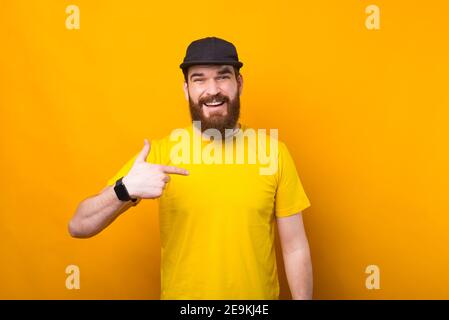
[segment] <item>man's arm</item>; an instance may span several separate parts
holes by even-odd
[[[98,194],[84,200],[79,204],[75,213],[68,226],[69,232],[73,237],[80,238],[86,238],[94,236],[105,228],[117,218],[121,214],[131,207],[134,203],[131,201],[122,201],[118,199],[113,186],[107,186]],[[151,148],[149,143],[145,138],[145,144],[143,148],[136,158],[134,163],[128,174],[122,180],[131,198],[144,199],[154,199],[160,197],[166,184],[170,179],[169,174],[189,175],[187,170],[171,166],[158,165],[145,162],[148,156]]]
[[[312,299],[313,285],[313,279],[312,266],[309,246],[303,223],[302,215],[301,211],[300,213],[285,217],[278,217],[277,220],[279,235],[281,243],[285,269],[292,297],[293,300]]]
[[[90,197],[84,200],[79,204],[75,213],[68,226],[70,235],[76,238],[88,238],[94,236],[105,228],[111,223],[120,215],[141,200],[140,199],[135,203],[130,201],[125,202],[118,199],[112,186],[107,186],[98,194]]]

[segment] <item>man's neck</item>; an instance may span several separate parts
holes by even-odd
[[[222,137],[223,139],[224,140],[236,135],[239,131],[241,128],[241,124],[239,123],[237,123],[234,127],[233,129],[226,129],[225,132],[225,137]],[[211,136],[206,133],[203,132],[201,133],[203,140],[210,140]],[[200,128],[199,128],[195,125],[193,125],[194,130],[198,133],[200,133]]]

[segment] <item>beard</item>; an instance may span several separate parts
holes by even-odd
[[[189,104],[192,121],[200,121],[201,125],[201,131],[203,132],[208,129],[215,129],[219,131],[224,139],[225,137],[225,129],[234,129],[236,125],[239,118],[240,112],[240,97],[238,91],[233,99],[219,93],[217,95],[205,97],[199,99],[198,103],[195,103],[189,96]],[[216,114],[212,114],[208,117],[205,116],[203,110],[203,104],[211,102],[214,100],[218,100],[226,102],[226,115]]]

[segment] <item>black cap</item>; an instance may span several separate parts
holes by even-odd
[[[239,70],[244,64],[238,60],[238,56],[236,48],[232,43],[222,39],[214,37],[205,38],[193,41],[188,47],[186,51],[186,55],[180,67],[185,72],[187,68],[193,65],[231,65],[237,67]]]

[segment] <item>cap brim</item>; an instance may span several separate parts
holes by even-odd
[[[193,61],[183,62],[180,66],[181,69],[185,69],[191,66],[196,65],[230,65],[240,68],[243,66],[243,63],[238,61],[229,61],[224,60],[220,61],[207,61],[203,60],[201,61]]]

